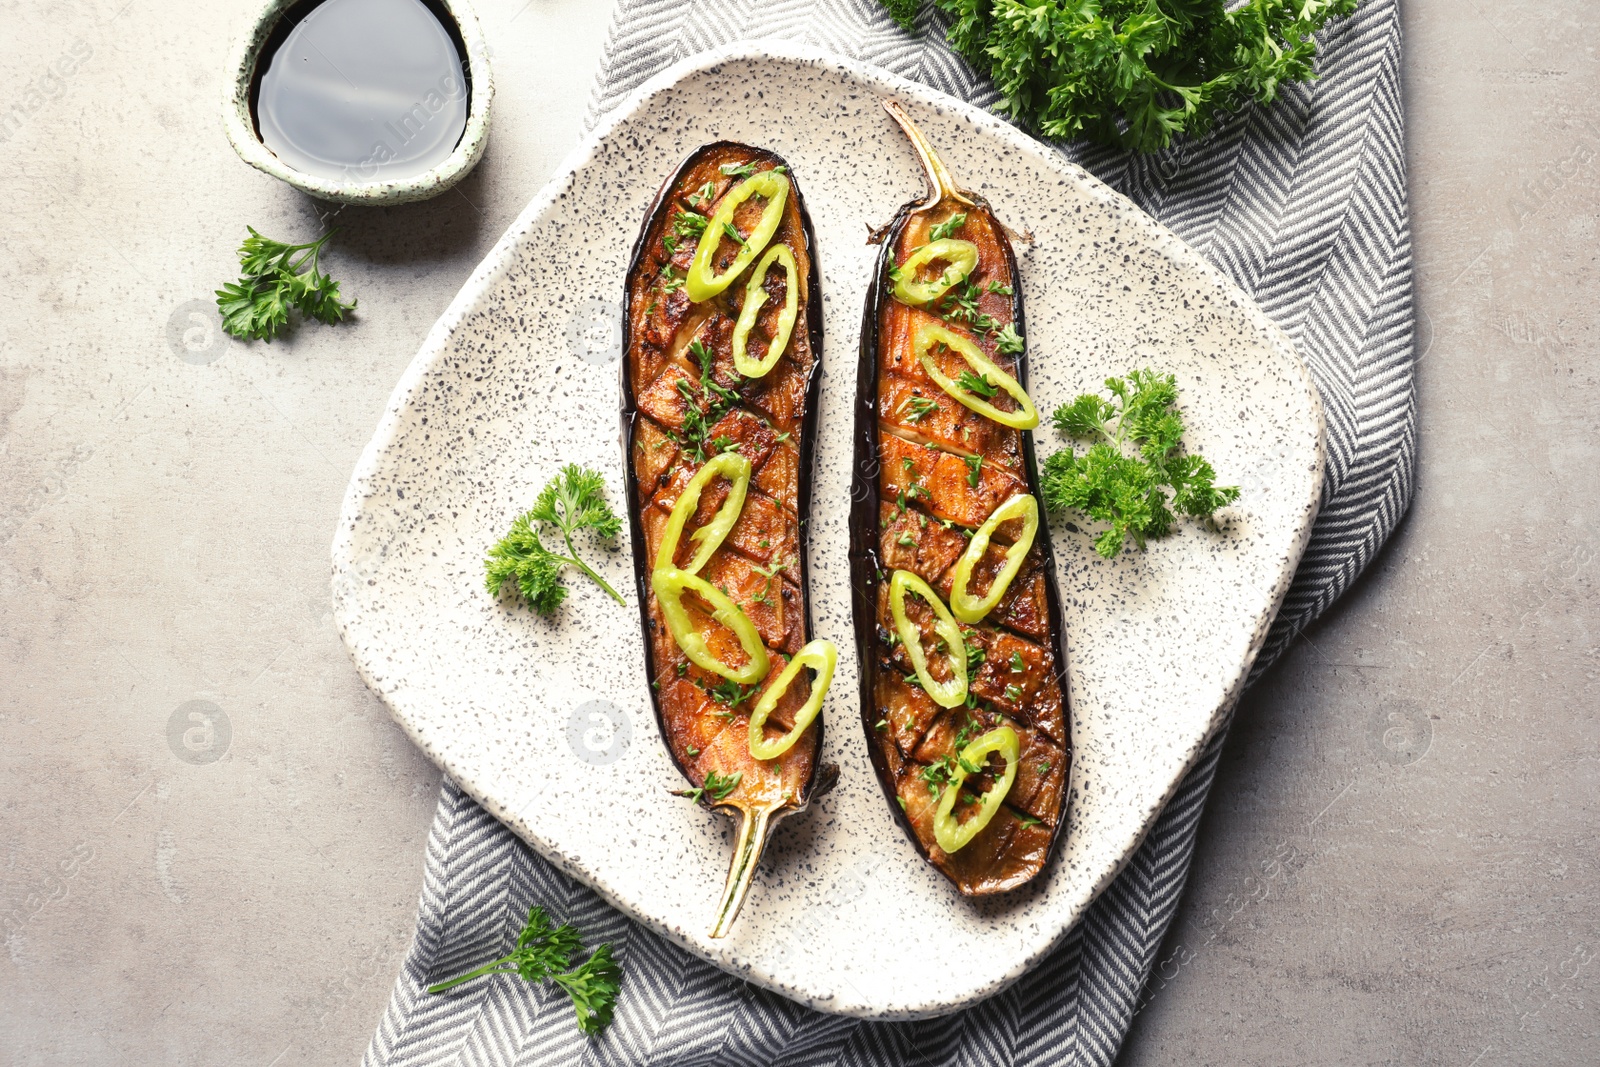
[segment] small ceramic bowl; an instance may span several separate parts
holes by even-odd
[[[465,129],[453,152],[437,166],[414,176],[366,182],[345,181],[312,175],[289,166],[262,143],[251,110],[251,90],[264,48],[284,15],[307,0],[269,0],[248,31],[236,44],[231,59],[233,77],[224,94],[222,117],[227,136],[239,156],[250,165],[317,198],[341,203],[374,205],[407,203],[430,198],[454,186],[477,164],[486,147],[493,90],[488,47],[473,9],[466,0],[438,0],[455,22],[467,54],[467,73],[471,88]]]

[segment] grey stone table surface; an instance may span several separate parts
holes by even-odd
[[[328,264],[361,304],[354,322],[262,346],[223,339],[206,310],[248,222],[273,235],[315,234],[320,207],[234,158],[217,121],[226,50],[255,4],[128,0],[0,4],[0,562],[0,1052],[6,1064],[353,1065],[364,1049],[411,931],[437,777],[356,677],[329,618],[328,548],[346,479],[401,370],[475,264],[574,144],[609,13],[603,0],[479,0],[499,88],[489,155],[460,189],[421,206],[342,211]],[[1242,705],[1207,817],[1187,899],[1121,1061],[1127,1064],[1589,1064],[1600,1062],[1600,723],[1600,602],[1593,593],[1600,512],[1600,310],[1595,284],[1600,185],[1600,27],[1587,0],[1417,0],[1407,5],[1407,96],[1419,314],[1421,476],[1411,516],[1368,575]]]

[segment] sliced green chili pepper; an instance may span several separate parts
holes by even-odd
[[[965,623],[978,623],[995,607],[1019,571],[1035,539],[1039,524],[1039,510],[1036,498],[1029,494],[1016,494],[1002,503],[973,535],[965,551],[955,565],[951,592],[950,607],[956,618]],[[986,553],[992,535],[1001,523],[1018,518],[1023,520],[1022,534],[1006,552],[1006,562],[994,580],[987,595],[981,598],[970,595],[968,588],[973,569]]]
[[[789,750],[817,716],[822,706],[836,667],[837,651],[833,643],[824,639],[815,639],[803,647],[757,702],[749,718],[749,748],[752,756],[759,760],[775,759]],[[766,740],[763,728],[769,716],[802,670],[809,666],[818,672],[812,683],[811,695],[796,715],[793,727],[782,737],[772,741]]]
[[[1038,425],[1038,413],[1030,398],[1015,379],[995,365],[973,341],[948,329],[936,321],[925,320],[918,323],[913,338],[913,352],[919,356],[923,368],[938,385],[964,406],[1001,424],[1016,429],[1031,429]],[[928,352],[937,344],[943,344],[962,357],[972,370],[1009,394],[1018,405],[1018,411],[1004,411],[962,388],[935,365]]]
[[[691,302],[702,302],[723,292],[767,246],[781,222],[790,186],[788,178],[774,169],[753,174],[729,192],[719,204],[701,236],[686,274],[685,290]],[[743,240],[743,245],[727,271],[719,275],[714,273],[711,261],[725,234],[724,226],[731,228],[736,209],[752,196],[765,197],[767,203],[754,229]]]
[[[965,642],[958,624],[936,592],[920,577],[908,571],[896,570],[891,578],[889,596],[891,613],[895,626],[920,685],[936,703],[945,708],[957,707],[967,699],[967,658]],[[952,677],[949,682],[936,682],[929,673],[926,653],[922,645],[920,632],[905,612],[905,595],[912,592],[927,603],[936,615],[935,630],[944,641],[950,662]]]
[[[965,280],[977,266],[979,257],[977,246],[970,242],[953,239],[941,239],[922,246],[911,253],[899,267],[893,291],[894,298],[913,306],[923,306],[940,298],[953,286]],[[937,278],[922,282],[914,280],[919,269],[931,263],[943,260],[949,264]]]
[[[940,849],[947,853],[954,853],[972,841],[994,817],[1012,786],[1016,776],[1020,753],[1020,745],[1016,732],[1008,726],[999,726],[987,732],[970,743],[959,753],[954,770],[935,811],[933,825],[935,839]],[[962,786],[969,773],[967,767],[981,767],[991,753],[999,753],[1007,765],[1001,778],[983,797],[979,809],[970,819],[958,823],[952,812]]]
[[[741,515],[752,473],[752,464],[748,458],[734,452],[724,452],[710,459],[691,479],[684,488],[671,513],[655,562],[656,569],[672,568],[684,526],[697,509],[703,489],[714,477],[721,475],[732,483],[728,496],[711,520],[691,534],[691,541],[702,542],[691,563],[682,569],[692,575],[696,575],[727,536]]]
[[[745,299],[732,333],[732,359],[736,370],[746,378],[764,377],[773,367],[789,342],[797,316],[799,288],[797,266],[792,251],[787,245],[778,244],[770,248],[751,274],[746,286]],[[747,354],[748,335],[768,297],[764,284],[767,271],[775,260],[781,263],[786,273],[786,292],[785,305],[778,317],[776,328],[765,355],[757,361]]]
[[[673,638],[688,659],[698,666],[742,685],[753,685],[766,676],[769,666],[768,654],[753,623],[731,599],[710,583],[696,575],[674,567],[659,567],[651,574],[651,584]],[[693,592],[713,606],[713,620],[733,631],[749,659],[743,667],[732,667],[715,658],[711,653],[703,635],[696,631],[681,600],[685,592]]]

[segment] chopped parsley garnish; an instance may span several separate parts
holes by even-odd
[[[1013,324],[1007,324],[999,333],[997,337],[997,352],[1006,355],[1019,355],[1024,351],[1025,345],[1023,338],[1017,333]]]
[[[973,684],[980,667],[987,657],[987,652],[983,645],[975,643],[978,636],[977,631],[969,629],[963,629],[963,642],[967,660],[968,687],[966,705],[969,709],[977,706],[977,695]],[[964,735],[958,735],[958,744],[964,744]]]
[[[983,291],[970,281],[965,281],[958,288],[954,288],[940,301],[939,312],[947,322],[967,322],[975,331],[992,336],[999,328],[998,322],[990,316],[980,311],[977,303]]]
[[[684,403],[682,434],[684,443],[692,449],[697,463],[704,463],[708,447],[724,437],[720,435],[711,441],[706,440],[706,435],[715,423],[740,400],[739,393],[716,382],[713,372],[713,353],[697,340],[690,343],[689,350],[699,363],[702,379],[698,389],[686,379],[679,379],[676,384]]]
[[[757,601],[775,607],[775,602],[770,599],[778,574],[789,566],[792,560],[777,559],[766,568],[752,565],[751,570],[765,579],[765,584],[761,593],[753,598]]]
[[[927,784],[930,793],[936,796],[941,792],[943,787],[953,779],[955,765],[955,757],[951,755],[945,755],[926,767],[920,772],[920,776]]]
[[[753,685],[745,687],[730,679],[725,679],[715,686],[707,688],[706,692],[715,701],[731,709],[748,700],[756,691],[759,686]]]
[[[969,369],[964,369],[957,379],[957,385],[967,392],[987,399],[996,396],[999,391],[999,386],[988,381],[987,377],[981,377],[975,374]]]
[[[950,237],[967,222],[967,213],[959,212],[950,216],[947,220],[932,227],[929,233],[929,243]]]
[[[708,797],[716,803],[727,799],[738,785],[742,778],[742,771],[729,776],[724,776],[713,770],[708,772],[701,787],[674,791],[674,795],[686,797],[698,802]]]
[[[676,253],[678,241],[685,239],[696,239],[702,234],[708,225],[708,221],[703,215],[679,210],[675,215],[670,236],[671,243],[668,245],[668,237],[662,240],[668,247],[669,253]]]
[[[920,421],[936,411],[940,410],[940,406],[937,402],[927,398],[915,396],[910,396],[899,407],[899,412],[903,414],[909,411],[906,416],[907,420],[914,423]]]
[[[738,177],[750,177],[757,172],[758,166],[756,162],[744,164],[729,163],[721,165],[719,169],[722,175]],[[780,165],[771,168],[773,172],[781,174],[786,172],[786,167]]]

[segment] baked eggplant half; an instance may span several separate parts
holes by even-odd
[[[885,231],[864,315],[859,368],[851,536],[855,630],[861,671],[861,704],[869,751],[892,808],[920,852],[966,896],[1012,891],[1044,871],[1061,830],[1070,753],[1060,606],[1030,434],[1039,417],[1026,391],[1025,328],[1015,255],[1005,229],[982,198],[955,187],[945,166],[896,102],[884,104],[912,141],[928,173],[930,196],[902,207]]]
[[[724,936],[739,912],[770,834],[779,819],[803,810],[838,774],[819,765],[822,735],[821,707],[838,655],[830,641],[812,639],[808,608],[807,541],[822,339],[818,273],[813,235],[794,177],[780,156],[742,144],[718,141],[694,152],[662,187],[643,226],[626,278],[622,396],[632,538],[645,640],[646,669],[661,736],[691,788],[679,793],[739,818],[735,849],[710,936]]]

